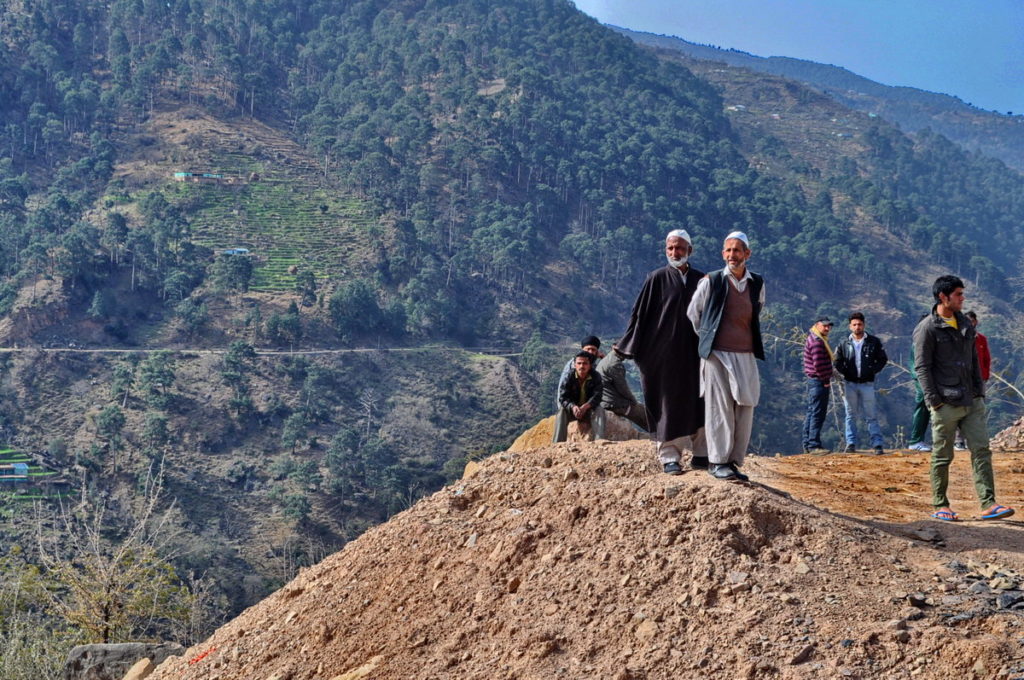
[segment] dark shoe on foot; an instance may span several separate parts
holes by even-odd
[[[740,481],[745,482],[749,481],[749,477],[745,474],[741,472],[737,465],[734,463],[728,463],[729,467],[733,470],[736,478]]]
[[[708,471],[710,475],[717,479],[725,481],[734,481],[738,479],[736,472],[729,464],[710,464]]]
[[[708,457],[701,457],[693,456],[690,462],[691,469],[698,470],[707,470],[709,465]]]
[[[847,444],[844,451],[847,453],[855,453],[856,451],[856,446],[853,444]]]
[[[874,451],[875,455],[884,455],[885,452],[883,446],[879,445],[874,447]]]
[[[669,462],[664,464],[663,468],[665,473],[672,475],[680,475],[684,473],[681,467],[678,462]]]

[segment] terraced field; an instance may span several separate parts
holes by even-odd
[[[238,247],[248,248],[255,261],[252,291],[288,291],[294,289],[296,271],[311,270],[318,280],[348,276],[355,265],[366,257],[367,234],[377,223],[375,216],[364,202],[318,181],[321,175],[317,167],[294,161],[294,149],[278,149],[261,146],[259,156],[219,147],[212,138],[205,154],[207,167],[187,167],[184,171],[220,173],[226,177],[222,183],[174,183],[168,190],[171,197],[178,199],[198,199],[199,208],[191,217],[195,242],[216,250]]]
[[[0,466],[7,466],[16,463],[28,463],[28,481],[15,482],[3,481],[0,485],[0,506],[4,499],[23,501],[27,500],[58,499],[65,495],[60,488],[51,488],[46,484],[47,478],[60,478],[60,473],[34,463],[33,455],[14,449],[7,448],[0,450]]]

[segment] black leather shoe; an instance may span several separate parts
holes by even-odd
[[[856,451],[856,446],[853,444],[848,444],[845,449],[846,454],[847,453],[855,453]]]
[[[728,463],[729,467],[733,470],[736,478],[740,481],[745,482],[749,481],[749,477],[745,474],[740,471],[738,467],[735,463]]]
[[[664,472],[670,475],[680,475],[684,472],[678,462],[668,462],[663,465]]]
[[[710,464],[708,470],[710,475],[717,479],[725,481],[734,481],[738,480],[736,472],[729,464]]]
[[[698,470],[707,470],[709,465],[708,457],[697,457],[695,456],[691,458],[690,465],[691,469]]]
[[[874,446],[874,451],[875,455],[884,455],[885,452],[883,447],[880,445],[875,447]]]

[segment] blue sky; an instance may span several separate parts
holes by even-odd
[[[983,109],[1024,114],[1024,0],[773,0],[574,0],[577,7],[599,21],[641,31],[677,36],[688,41],[742,50],[759,56],[788,56],[841,66],[863,76],[888,85],[903,85],[954,95]]]

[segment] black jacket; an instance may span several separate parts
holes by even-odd
[[[569,410],[574,406],[582,405],[580,401],[580,382],[574,369],[562,382],[559,386],[559,403],[562,408]],[[592,407],[600,406],[603,389],[601,375],[593,368],[586,378],[584,385],[586,400]]]
[[[866,333],[861,352],[861,374],[857,375],[857,370],[854,343],[850,335],[836,348],[834,356],[834,366],[847,382],[860,383],[873,382],[878,373],[887,365],[888,359],[881,342],[876,336]]]
[[[920,321],[914,331],[913,338],[915,357],[915,370],[928,405],[934,409],[943,404],[971,407],[973,399],[985,397],[985,393],[975,341],[976,332],[973,325],[967,317],[957,311],[955,315],[958,328],[954,329],[944,322],[933,306],[932,313]]]

